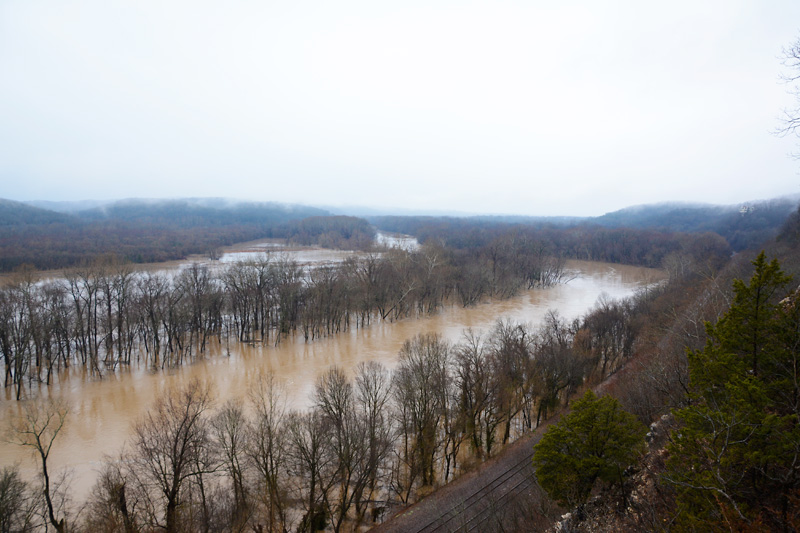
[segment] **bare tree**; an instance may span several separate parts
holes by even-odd
[[[459,397],[460,415],[465,435],[472,447],[473,452],[480,457],[484,456],[485,444],[490,450],[491,444],[483,439],[491,441],[494,437],[494,429],[497,425],[490,422],[494,417],[492,413],[492,389],[493,385],[487,351],[483,339],[469,329],[464,334],[464,340],[455,347],[455,367],[454,376]]]
[[[379,255],[370,253],[358,261],[354,258],[348,258],[345,262],[345,267],[349,269],[353,274],[353,278],[355,281],[355,290],[354,295],[356,302],[356,308],[362,325],[368,325],[381,293],[380,280],[381,260]],[[358,327],[358,316],[356,323]]]
[[[356,495],[362,489],[364,480],[360,479],[364,471],[363,464],[367,458],[368,449],[366,433],[362,418],[358,417],[355,408],[353,387],[342,369],[338,367],[332,367],[317,381],[315,393],[315,404],[327,423],[332,429],[332,440],[336,461],[336,478],[338,489],[335,500],[332,496],[328,499],[329,510],[335,532],[339,532]]]
[[[625,360],[631,357],[635,340],[638,334],[629,303],[613,300],[604,294],[599,297],[594,309],[583,319],[583,327],[588,331],[592,355],[597,363],[599,372],[598,381],[602,381],[609,375],[618,370]]]
[[[59,484],[53,482],[48,467],[48,460],[55,441],[64,426],[69,409],[65,403],[52,400],[39,403],[28,402],[24,405],[22,416],[11,424],[11,431],[10,440],[17,444],[31,449],[40,462],[42,481],[43,485],[42,492],[46,507],[47,519],[57,532],[61,533],[66,530],[66,516],[58,504],[58,500],[55,496]]]
[[[221,321],[221,307],[222,297],[217,283],[206,266],[193,263],[190,267],[182,271],[176,280],[176,284],[180,286],[185,296],[188,314],[188,328],[190,336],[188,343],[190,351],[196,343],[200,352],[204,352],[208,336],[214,334],[219,334],[219,325]]]
[[[4,466],[0,472],[0,533],[25,532],[33,530],[36,503],[36,499],[31,488],[26,482],[21,479],[18,468],[14,466]]]
[[[167,296],[169,289],[169,282],[164,275],[156,273],[147,273],[137,280],[137,291],[138,295],[137,308],[141,316],[141,328],[144,339],[145,350],[151,353],[153,367],[158,365],[162,342],[162,334],[161,325],[166,314]]]
[[[524,409],[526,400],[530,395],[529,364],[532,359],[532,340],[526,328],[520,324],[515,324],[508,321],[498,321],[495,326],[490,337],[491,378],[494,384],[492,388],[494,404],[493,410],[496,414],[494,418],[498,425],[505,427],[502,439],[502,444],[507,444],[511,435],[511,429],[517,415]],[[487,453],[491,453],[491,448],[487,446]],[[487,445],[492,441],[487,440]]]
[[[378,487],[381,471],[387,460],[393,446],[395,433],[390,415],[387,410],[392,394],[390,373],[383,365],[375,361],[361,362],[356,369],[355,385],[356,393],[356,407],[358,415],[362,419],[366,435],[367,452],[354,489],[354,496],[356,511],[356,524],[360,523],[363,519],[366,509]]]
[[[538,426],[543,418],[547,418],[549,412],[554,410],[583,382],[584,374],[587,363],[574,349],[574,329],[555,312],[551,311],[547,315],[539,332],[535,347],[535,371],[540,389],[536,426]]]
[[[5,386],[13,385],[16,391],[15,398],[20,401],[22,394],[22,388],[30,366],[30,348],[34,326],[25,304],[24,291],[19,283],[0,289],[0,351],[2,351],[5,369]]]
[[[215,439],[215,446],[221,452],[222,466],[229,478],[233,489],[233,507],[229,522],[232,530],[241,530],[249,518],[251,505],[245,483],[245,451],[248,447],[249,429],[241,400],[231,398],[220,410],[211,422]]]
[[[249,398],[254,411],[255,419],[251,429],[251,434],[247,441],[248,454],[256,473],[256,492],[265,510],[269,533],[287,530],[287,499],[286,490],[287,448],[289,440],[286,434],[286,397],[283,385],[271,372],[258,375],[249,391]]]
[[[187,482],[214,470],[214,466],[207,461],[210,443],[208,422],[206,414],[213,401],[210,385],[195,379],[184,387],[172,390],[159,398],[154,405],[134,427],[132,461],[138,477],[145,487],[152,489],[150,496],[154,501],[153,509],[158,504],[162,511],[151,517],[152,525],[161,528],[170,533],[181,530],[181,507]]]
[[[66,278],[69,285],[71,298],[74,305],[76,323],[76,344],[84,365],[88,365],[89,370],[94,374],[100,375],[98,356],[99,347],[102,340],[99,333],[99,325],[100,289],[97,278],[98,270],[96,265],[82,267],[77,270],[67,273]]]
[[[415,478],[419,475],[422,486],[433,485],[436,478],[435,462],[443,444],[439,429],[446,405],[443,395],[448,390],[450,349],[449,344],[438,335],[427,334],[417,336],[405,343],[400,352],[399,365],[394,375],[395,400],[402,440],[402,449],[400,458],[409,481],[402,483],[402,491],[408,493]]]
[[[297,528],[297,532],[310,532],[324,529],[327,523],[327,503],[337,479],[336,453],[333,446],[330,423],[317,408],[305,413],[292,412],[288,418],[287,423],[290,445],[290,469],[296,488],[297,496],[303,507],[304,514]]]
[[[287,335],[296,331],[301,309],[303,304],[303,269],[297,262],[288,257],[280,257],[275,261],[270,263],[271,282],[275,288],[276,297],[273,301],[277,318],[277,327],[276,344],[280,339],[280,335]]]
[[[112,367],[119,362],[128,362],[127,357],[130,352],[125,348],[129,345],[125,342],[126,337],[130,338],[130,335],[126,335],[127,315],[129,308],[129,299],[133,276],[133,271],[129,264],[120,262],[115,256],[107,257],[103,262],[98,262],[96,279],[99,290],[98,298],[103,312],[99,319],[105,339],[105,364]],[[116,359],[114,355],[115,348],[117,352]]]
[[[795,96],[795,106],[783,110],[782,126],[776,131],[780,135],[800,135],[800,85],[797,84],[800,82],[800,37],[793,44],[783,50],[783,65],[791,71],[783,76],[784,81],[791,87],[790,91]],[[796,152],[795,156],[800,157]]]
[[[237,334],[238,340],[243,342],[251,339],[253,325],[256,321],[258,296],[256,287],[258,281],[257,272],[249,262],[237,262],[230,265],[223,271],[222,278],[226,292],[230,314]]]
[[[123,461],[119,460],[106,463],[92,491],[84,512],[84,529],[88,531],[97,531],[135,533],[142,530],[141,517],[141,508],[145,503],[141,493],[141,488],[136,486],[130,473],[124,467]]]

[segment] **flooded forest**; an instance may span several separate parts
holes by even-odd
[[[596,383],[615,373],[636,352],[653,301],[666,290],[665,278],[680,278],[689,266],[714,260],[707,236],[677,236],[658,258],[667,270],[576,261],[528,232],[487,231],[470,245],[451,245],[444,239],[430,239],[420,245],[411,239],[367,251],[323,254],[318,262],[269,246],[166,268],[140,269],[109,256],[50,278],[24,268],[10,275],[0,290],[0,346],[3,356],[5,405],[2,416],[13,431],[2,453],[16,462],[3,470],[6,482],[19,489],[13,520],[43,529],[105,531],[355,531],[373,525],[495,454],[506,444],[537,427],[587,383]],[[339,342],[371,346],[354,358],[318,359],[319,354],[350,350]],[[73,479],[57,467],[88,451],[96,459],[75,465]],[[642,247],[649,233],[643,232],[629,243]],[[36,464],[18,451],[33,450]],[[283,355],[288,346],[301,356]]]

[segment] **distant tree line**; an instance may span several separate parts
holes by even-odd
[[[726,262],[731,253],[731,249],[726,240],[716,233],[680,233],[650,229],[610,228],[593,225],[581,225],[569,227],[559,227],[548,225],[509,224],[468,218],[396,217],[380,217],[371,220],[381,229],[414,235],[422,243],[430,241],[438,242],[458,250],[486,249],[500,238],[508,238],[520,243],[535,243],[546,248],[552,254],[567,258],[637,265],[657,268],[663,266],[670,259],[681,257],[691,260],[706,258],[710,267],[716,269]]]
[[[373,247],[376,231],[366,220],[360,218],[347,216],[315,216],[296,221],[292,221],[278,231],[278,235],[284,237],[290,242],[302,245],[317,245],[327,248],[331,248],[355,250],[365,250]]]
[[[122,202],[73,214],[61,214],[5,200],[0,202],[0,271],[10,271],[26,263],[40,269],[60,269],[78,266],[104,255],[113,254],[135,263],[157,262],[184,258],[191,254],[203,254],[223,246],[260,238],[286,238],[293,220],[327,214],[322,210],[304,207],[295,208],[271,204],[239,204],[232,206],[203,206],[187,201],[139,202]]]
[[[442,217],[420,216],[411,217],[385,216],[367,217],[379,229],[414,235],[422,242],[429,238],[443,238],[452,246],[467,247],[486,239],[488,234],[513,228],[537,234],[538,239],[546,239],[559,247],[563,242],[563,252],[574,258],[583,259],[605,255],[601,260],[657,266],[661,256],[670,251],[660,249],[658,242],[666,240],[681,240],[680,234],[710,234],[734,252],[756,247],[777,235],[784,221],[797,208],[797,202],[789,199],[777,199],[732,206],[685,204],[658,204],[627,208],[598,217],[538,217],[506,216]],[[641,250],[623,249],[601,250],[612,240],[628,240],[627,245]],[[639,243],[655,237],[657,242],[651,251]]]
[[[253,227],[231,226],[223,228],[200,227],[192,229],[177,229],[121,223],[66,224],[12,228],[3,228],[0,238],[0,271],[9,272],[23,265],[31,265],[38,269],[60,269],[73,267],[107,254],[113,253],[135,263],[159,262],[185,258],[189,255],[204,253],[212,249],[258,238],[271,236],[269,231]]]
[[[613,228],[628,227],[694,233],[713,232],[723,237],[736,252],[757,247],[776,236],[787,216],[797,208],[797,201],[786,198],[765,201],[749,202],[741,205],[727,206],[680,204],[664,204],[623,209],[588,221],[590,223]]]

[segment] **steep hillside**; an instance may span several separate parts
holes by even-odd
[[[623,531],[796,531],[800,525],[798,509],[795,452],[798,440],[796,403],[782,401],[796,394],[795,380],[800,269],[800,212],[795,211],[783,226],[777,239],[761,243],[766,260],[761,260],[753,250],[735,256],[724,269],[665,324],[662,333],[605,387],[605,391],[621,399],[626,408],[651,424],[649,451],[629,473],[627,505],[622,505],[619,493],[603,489],[578,513],[567,514],[559,526],[562,530],[600,532]],[[759,349],[759,373],[747,366],[756,364],[747,349],[752,339],[765,339]],[[698,472],[705,483],[692,481]],[[779,270],[773,269],[771,260],[776,259]],[[702,323],[714,324],[707,328],[697,328]],[[753,315],[761,317],[758,321],[747,321]]]

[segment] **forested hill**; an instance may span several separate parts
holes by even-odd
[[[134,262],[153,262],[183,258],[190,254],[203,253],[221,246],[254,239],[285,235],[290,222],[314,216],[324,216],[329,214],[318,208],[270,203],[235,203],[219,200],[181,200],[159,201],[128,200],[86,210],[61,213],[7,200],[0,200],[0,271],[9,271],[22,264],[29,264],[42,270],[75,266],[101,255],[112,254]]]
[[[125,200],[98,206],[98,202],[38,203],[51,209],[0,199],[0,271],[8,271],[26,263],[42,270],[75,266],[104,254],[112,254],[133,262],[153,262],[184,258],[190,254],[202,253],[237,242],[270,237],[286,238],[302,244],[314,243],[332,247],[365,247],[372,241],[373,231],[362,218],[340,216],[332,217],[327,211],[313,207],[272,203],[236,202],[225,198],[170,200]],[[727,249],[737,251],[747,249],[776,236],[788,216],[795,210],[796,199],[785,198],[731,206],[688,204],[664,204],[634,207],[592,218],[564,217],[480,216],[475,217],[375,216],[367,220],[379,229],[414,235],[422,242],[432,239],[456,248],[484,247],[510,227],[518,227],[530,238],[549,245],[551,251],[569,257],[658,266],[667,255],[690,246],[685,238],[676,238],[676,234],[708,234],[701,246],[693,236],[691,246],[711,247],[718,256]]]
[[[530,217],[514,216],[434,217],[378,216],[368,217],[369,221],[380,229],[414,235],[422,241],[429,238],[441,238],[446,234],[450,245],[459,246],[459,241],[465,244],[470,240],[484,238],[500,227],[515,225],[523,228],[540,230],[550,236],[561,234],[561,230],[569,230],[569,235],[579,231],[599,233],[598,228],[616,230],[625,228],[659,233],[715,233],[724,238],[734,252],[748,249],[777,236],[784,222],[797,208],[798,198],[791,197],[733,205],[722,205],[675,203],[654,204],[626,208],[597,217]]]
[[[632,207],[613,212],[590,220],[591,223],[606,227],[622,227],[647,228],[683,232],[714,232],[724,237],[735,251],[754,247],[776,236],[783,223],[796,208],[798,203],[798,198],[780,198],[778,199],[723,206],[715,205],[670,203]]]
[[[67,215],[49,210],[31,206],[23,203],[4,199],[0,199],[0,227],[27,225],[36,225],[66,223],[74,218]]]

